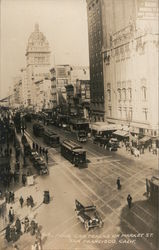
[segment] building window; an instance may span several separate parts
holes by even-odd
[[[109,103],[111,100],[111,90],[109,88],[107,91],[107,96]]]
[[[125,106],[123,110],[124,112],[124,118],[127,120],[128,119],[127,114],[127,108]]]
[[[132,100],[132,89],[130,88],[128,88],[128,96],[129,100]]]
[[[147,121],[148,117],[148,111],[145,107],[143,110],[144,118],[144,120]]]
[[[121,89],[118,89],[117,94],[118,92],[118,101],[121,101]]]
[[[145,100],[147,99],[147,88],[144,86],[143,85],[141,89],[142,91],[142,99]]]
[[[133,112],[132,108],[129,108],[129,116],[128,118],[131,122],[133,117]]]
[[[124,87],[122,90],[122,98],[125,102],[126,98],[126,89]]]
[[[109,113],[108,114],[110,118],[112,115],[112,107],[110,106],[109,105],[108,110]]]
[[[122,108],[120,106],[118,109],[118,118],[122,118]]]
[[[107,89],[110,89],[111,88],[111,84],[109,83],[107,83]]]

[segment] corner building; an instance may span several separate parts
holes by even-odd
[[[137,134],[148,135],[155,138],[158,134],[159,117],[158,116],[158,50],[159,46],[158,33],[158,0],[100,0],[101,12],[101,24],[102,36],[100,49],[102,46],[102,59],[101,66],[103,63],[103,75],[104,101],[104,117],[106,122],[127,126],[132,133]],[[91,2],[92,7],[96,2],[95,0]]]

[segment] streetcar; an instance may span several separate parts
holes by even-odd
[[[72,132],[83,131],[83,130],[87,132],[88,134],[89,128],[89,123],[86,119],[82,118],[71,118],[70,121],[70,128]]]
[[[33,134],[36,136],[40,136],[38,137],[43,136],[44,130],[44,128],[42,124],[38,123],[34,123],[33,126]]]
[[[60,140],[59,136],[51,131],[45,130],[43,135],[43,139],[46,144],[52,147],[58,147],[60,144]]]
[[[87,167],[86,151],[79,145],[74,142],[70,140],[64,140],[62,144],[61,142],[61,155],[63,156],[73,164],[78,167]]]

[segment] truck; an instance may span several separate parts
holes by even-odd
[[[104,224],[101,217],[99,213],[96,209],[96,205],[95,207],[92,203],[91,206],[89,203],[84,205],[76,199],[75,202],[75,207],[76,205],[75,211],[77,218],[83,223],[86,230],[87,231],[91,230],[89,229],[91,228],[98,227],[102,228]]]

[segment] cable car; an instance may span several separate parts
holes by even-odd
[[[70,140],[64,140],[62,144],[61,145],[61,155],[63,156],[73,164],[76,166],[81,167],[87,167],[86,152],[81,146],[74,142]]]

